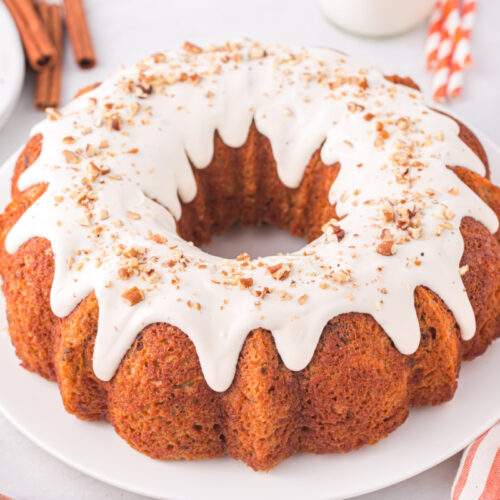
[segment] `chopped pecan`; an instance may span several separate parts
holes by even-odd
[[[282,281],[286,279],[287,279],[290,274],[292,268],[290,264],[287,264],[280,263],[270,266],[266,267],[268,271],[274,279]]]
[[[144,294],[140,288],[139,290],[139,288],[135,286],[127,290],[122,294],[122,298],[123,298],[128,302],[130,306],[133,306],[139,303],[144,300]]]

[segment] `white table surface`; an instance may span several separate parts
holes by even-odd
[[[387,72],[413,76],[428,94],[430,79],[424,68],[422,47],[426,32],[423,26],[405,35],[387,39],[361,39],[344,33],[327,23],[312,0],[254,0],[250,1],[234,0],[201,1],[189,0],[87,0],[88,12],[98,57],[98,67],[89,71],[81,71],[75,66],[69,46],[65,57],[63,102],[69,100],[78,88],[104,77],[121,64],[131,63],[146,54],[178,45],[186,39],[193,41],[217,41],[245,36],[266,40],[309,45],[331,46],[377,65]],[[30,442],[0,416],[0,493],[19,499],[139,499],[143,497],[125,492],[90,478],[59,462]],[[493,21],[500,19],[500,2],[496,0],[482,0],[473,39],[474,67],[467,76],[464,96],[450,104],[449,109],[468,123],[482,130],[500,145],[500,127],[497,122],[500,112],[500,34]],[[435,500],[447,498],[460,457],[455,456],[430,470],[397,485],[359,498],[364,500],[419,499]],[[44,116],[32,107],[33,77],[29,74],[22,95],[13,115],[0,134],[0,164],[25,140],[30,127]],[[412,460],[407,455],[403,460]]]

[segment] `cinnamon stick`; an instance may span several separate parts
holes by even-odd
[[[36,71],[40,71],[43,67],[52,64],[56,55],[56,51],[37,13],[31,0],[4,0],[16,24],[21,37],[29,64]]]
[[[62,15],[61,8],[57,5],[52,5],[45,2],[41,2],[37,5],[40,16],[50,38],[56,49],[56,57],[52,66],[44,68],[37,74],[35,90],[35,105],[42,110],[48,107],[58,108],[61,90],[63,43],[63,36]]]
[[[95,66],[96,60],[83,6],[81,0],[64,0],[66,23],[76,62],[81,68],[86,69]]]

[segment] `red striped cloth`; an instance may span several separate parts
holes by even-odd
[[[458,472],[453,485],[451,496],[452,500],[500,500],[500,423],[498,423],[476,439],[463,453]]]

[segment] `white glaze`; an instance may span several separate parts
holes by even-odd
[[[292,370],[301,370],[309,363],[327,320],[347,311],[369,313],[379,322],[401,352],[408,355],[418,348],[420,333],[414,306],[414,287],[424,285],[438,293],[454,314],[464,338],[473,337],[476,322],[458,270],[464,244],[458,227],[463,216],[473,216],[494,233],[499,225],[495,213],[445,166],[462,165],[483,174],[484,165],[459,138],[456,122],[427,108],[421,94],[404,86],[391,84],[375,69],[359,66],[330,49],[292,49],[280,46],[260,46],[248,40],[212,51],[180,50],[151,57],[105,81],[100,87],[70,103],[56,120],[44,120],[32,132],[43,134],[42,154],[18,181],[21,189],[46,181],[48,190],[28,209],[8,235],[5,248],[12,253],[34,235],[50,239],[55,261],[55,274],[51,292],[51,309],[59,318],[67,315],[94,290],[100,307],[93,370],[100,379],[109,380],[140,330],[154,322],[167,322],[183,330],[195,345],[207,383],[219,392],[231,385],[239,352],[249,331],[261,327],[271,331],[284,364]],[[175,221],[181,214],[180,200],[191,201],[197,190],[188,157],[196,168],[205,168],[212,158],[214,133],[217,129],[227,146],[243,146],[253,119],[258,130],[270,139],[280,178],[287,187],[298,187],[311,154],[321,146],[321,158],[327,165],[340,161],[341,171],[330,191],[330,203],[336,203],[345,237],[339,242],[330,229],[299,252],[247,261],[230,260],[209,255],[176,236]],[[422,236],[397,245],[395,255],[385,256],[377,253],[382,228],[389,228],[396,239],[409,233],[384,220],[381,209],[390,202],[401,208],[400,199],[407,198],[407,207],[417,208]],[[118,243],[127,248],[148,249],[142,270],[155,269],[153,281],[142,272],[126,280],[117,278],[126,258],[117,251]],[[85,208],[70,195],[80,190],[90,162],[112,170],[88,184],[94,200]],[[400,166],[392,162],[397,143],[414,143],[413,157]],[[292,265],[290,276],[282,281],[274,279],[267,267],[279,263]],[[131,307],[121,294],[135,285],[144,291],[144,300]],[[155,77],[151,96],[136,85],[146,75]],[[383,122],[389,137],[379,142],[376,122]],[[80,158],[79,164],[69,163],[62,150],[70,150]],[[163,234],[168,240],[166,244],[151,241],[151,234]],[[254,279],[251,288],[240,287],[239,277]],[[197,76],[195,81],[178,82],[181,73]],[[412,183],[396,180],[407,169]],[[112,130],[112,119],[119,116],[120,130]],[[256,297],[265,286],[272,291],[264,297]],[[75,138],[73,145],[62,142],[67,135]],[[354,102],[365,107],[361,111],[351,107]],[[94,235],[96,226],[103,228],[99,236]],[[441,223],[448,228],[435,234]],[[83,222],[89,212],[93,217],[90,222]],[[97,147],[105,139],[110,147]],[[372,120],[365,119],[367,112],[375,115]],[[100,221],[104,209],[110,216]]]

